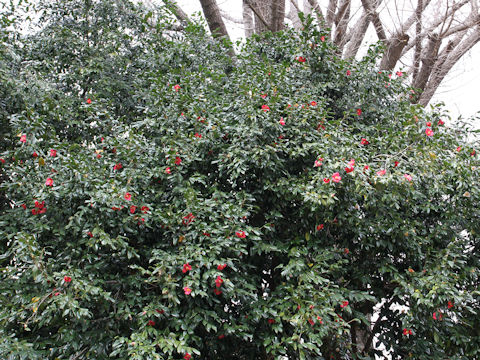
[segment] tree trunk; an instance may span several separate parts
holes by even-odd
[[[213,37],[225,37],[226,39],[230,39],[225,25],[221,16],[220,11],[217,4],[215,0],[200,0],[201,6],[211,32]]]
[[[285,0],[272,0],[272,16],[271,27],[273,32],[277,32],[282,30],[284,29],[285,7]]]

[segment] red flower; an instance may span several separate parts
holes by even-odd
[[[362,110],[361,109],[357,109],[356,112],[359,117],[362,113]]]
[[[266,112],[270,111],[270,109],[268,105],[262,105],[261,108],[264,112]]]
[[[443,125],[446,123],[444,121],[440,119],[438,122],[438,125]]]
[[[397,167],[399,164],[399,162],[397,161],[394,162],[394,167]]]
[[[323,163],[322,164],[323,158],[317,158],[319,159],[315,160],[314,165],[314,167],[320,167]]]
[[[452,301],[448,301],[447,306],[449,309],[454,307],[454,303]]]
[[[185,360],[190,360],[191,359],[191,355],[188,353],[186,353],[184,357]]]
[[[99,159],[102,157],[100,153],[97,153],[96,158]]]
[[[325,36],[321,36],[320,40],[323,42],[325,41]]]
[[[340,182],[342,178],[341,177],[339,173],[337,172],[333,174],[332,175],[332,181],[336,183]]]
[[[344,250],[344,254],[348,255],[349,253],[350,252],[348,248],[345,248]]]
[[[27,208],[26,204],[22,204],[21,206],[25,211]]]
[[[351,75],[351,71],[349,70],[347,70],[346,75],[349,76]]]
[[[21,135],[20,140],[20,142],[26,143],[26,134],[22,134],[24,135]]]
[[[58,152],[54,149],[51,149],[49,155],[52,157],[56,157],[57,153]]]
[[[406,335],[404,336],[408,335],[408,330],[409,329],[405,328],[403,330],[403,335]]]
[[[310,105],[312,106],[316,106],[317,104],[317,102],[315,101],[311,101]]]
[[[273,319],[269,319],[267,320],[269,324],[274,324],[275,322],[275,320]]]
[[[222,339],[226,336],[223,334],[222,334],[218,336],[218,339]]]
[[[477,151],[473,150],[472,151],[470,154],[471,156],[475,156],[476,152]]]
[[[461,146],[458,146],[456,149],[457,152],[460,152],[461,150]]]
[[[64,276],[64,282],[66,283],[70,283],[72,281],[71,277],[67,276]]]
[[[33,152],[32,156],[36,158],[37,156],[38,158],[38,154],[35,152]]]
[[[361,145],[368,145],[369,143],[369,141],[367,139],[363,138],[361,140]]]
[[[194,136],[197,138],[202,138],[202,135],[197,132],[197,134],[196,132]]]
[[[312,318],[309,318],[308,321],[309,322],[311,326],[313,326],[315,322]]]
[[[147,323],[147,326],[155,326],[155,322],[153,320],[149,320]]]
[[[130,201],[131,201],[131,194],[128,192],[126,192],[124,196],[125,200]]]
[[[324,178],[323,181],[324,183],[328,184],[330,182],[330,178]]]
[[[399,78],[400,77],[404,74],[400,71],[397,71],[396,74]]]
[[[319,231],[323,229],[324,228],[324,224],[319,224],[318,226],[317,224],[316,230]]]
[[[87,234],[90,238],[93,238],[93,233],[90,231],[88,231]]]
[[[243,231],[237,231],[236,234],[237,237],[241,238],[245,238],[246,236],[245,232]]]
[[[217,276],[216,281],[215,279],[215,284],[218,289],[222,284],[225,281],[220,277],[222,276]]]
[[[177,84],[173,86],[173,89],[178,92],[180,89],[181,88],[180,85]]]
[[[306,61],[306,59],[304,57],[300,56],[296,58],[296,60],[301,63],[307,62]]]
[[[172,168],[168,167],[165,169],[165,173],[167,174],[171,174],[171,169]]]
[[[364,167],[364,171],[369,170],[369,168],[370,170],[369,165],[365,165]]]
[[[226,268],[227,264],[219,264],[217,267],[218,270],[221,271],[222,271]]]
[[[346,174],[347,173],[349,173],[354,171],[354,167],[352,166],[349,166],[345,167]]]
[[[130,213],[133,214],[134,214],[137,208],[137,206],[133,205],[130,207]]]
[[[180,157],[176,156],[175,160],[175,164],[178,165],[180,165],[182,161],[182,159]]]
[[[426,136],[430,137],[434,135],[432,134],[434,134],[432,130],[433,129],[427,128],[425,131]]]
[[[215,287],[214,292],[217,296],[222,294],[222,291],[216,288]]]
[[[88,103],[86,104],[91,104],[92,101],[89,97],[86,102]]]
[[[53,179],[51,178],[47,178],[45,184],[47,186],[53,186]]]
[[[185,263],[183,266],[182,272],[185,273],[186,273],[191,270],[192,270],[192,266],[188,263]]]
[[[142,213],[147,214],[150,209],[146,206],[142,206],[141,209]]]
[[[5,160],[2,158],[0,158],[0,162],[3,164],[5,164]]]
[[[267,97],[267,94],[262,93],[260,96],[264,99]]]
[[[283,117],[279,120],[279,124],[283,126],[285,125],[285,121],[284,121]]]
[[[185,295],[190,295],[192,291],[192,289],[186,286],[186,287],[183,288]]]
[[[342,308],[344,308],[348,306],[349,304],[349,302],[347,301],[343,301],[341,305],[339,306]]]
[[[188,226],[190,223],[194,221],[195,217],[192,213],[187,214],[184,218],[183,216],[182,224],[185,226]]]
[[[430,126],[432,125],[430,121],[428,121],[427,123],[426,121],[426,126],[428,127],[432,127]]]
[[[377,172],[378,177],[379,176],[382,176],[386,174],[386,170],[383,169]]]
[[[123,165],[120,163],[118,163],[114,165],[113,170],[119,170],[123,168]]]
[[[404,178],[408,181],[412,181],[412,176],[408,174],[404,174]]]

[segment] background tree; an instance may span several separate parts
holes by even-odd
[[[254,33],[258,34],[267,31],[275,32],[284,29],[284,22],[289,22],[298,30],[302,25],[299,16],[299,11],[316,17],[319,29],[326,30],[327,39],[335,43],[338,52],[344,58],[352,58],[357,56],[365,41],[370,41],[370,34],[383,44],[385,50],[380,61],[380,69],[387,71],[402,70],[418,94],[411,100],[424,106],[428,104],[434,94],[454,65],[480,41],[480,32],[479,21],[480,17],[478,0],[461,0],[455,1],[433,0],[418,0],[414,2],[405,1],[392,3],[381,0],[330,0],[326,1],[304,0],[303,4],[295,0],[244,0],[242,19],[235,19],[233,15],[225,11],[219,11],[227,21],[243,22],[246,37]],[[208,22],[213,18],[212,12],[203,12]]]
[[[410,102],[411,89],[404,85],[403,78],[378,69],[379,48],[373,47],[362,60],[342,59],[334,43],[308,19],[301,30],[253,35],[239,50],[234,64],[228,42],[209,36],[203,24],[187,19],[178,27],[172,13],[180,14],[170,3],[153,12],[123,0],[94,1],[74,0],[40,3],[42,18],[35,32],[23,35],[12,29],[2,38],[1,79],[6,98],[2,111],[7,141],[0,154],[1,192],[4,200],[0,214],[0,357],[8,359],[83,358],[106,359],[263,359],[374,358],[380,341],[396,359],[476,358],[479,354],[478,236],[480,227],[478,142],[469,141],[473,134],[464,124],[446,127],[444,109],[435,106],[429,111]]]

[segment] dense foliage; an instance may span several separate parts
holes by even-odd
[[[42,3],[36,30],[23,36],[14,30],[15,14],[3,12],[0,69],[0,111],[2,130],[0,161],[0,357],[7,359],[373,359],[381,342],[395,358],[434,359],[471,359],[480,356],[478,275],[480,219],[479,159],[471,133],[465,125],[445,125],[446,115],[439,106],[426,110],[409,102],[412,91],[402,84],[403,74],[379,73],[375,66],[380,49],[372,48],[364,60],[348,63],[336,57],[334,46],[306,20],[304,31],[254,36],[243,44],[234,60],[227,44],[210,38],[203,25],[190,24],[179,32],[166,8],[151,12],[126,1],[65,0]]]

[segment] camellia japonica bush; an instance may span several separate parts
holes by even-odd
[[[480,357],[478,272],[480,219],[478,142],[465,124],[450,121],[442,107],[423,108],[410,102],[416,91],[403,85],[405,74],[377,71],[378,48],[372,47],[363,60],[347,62],[338,58],[327,34],[318,31],[308,18],[302,33],[290,31],[251,37],[238,47],[236,59],[231,57],[231,45],[211,38],[201,23],[176,28],[167,7],[150,12],[127,1],[89,1],[72,0],[40,3],[40,24],[24,35],[11,28],[16,13],[4,14],[0,71],[2,138],[0,153],[0,358],[5,359],[369,359],[389,353],[395,359],[474,359]]]

